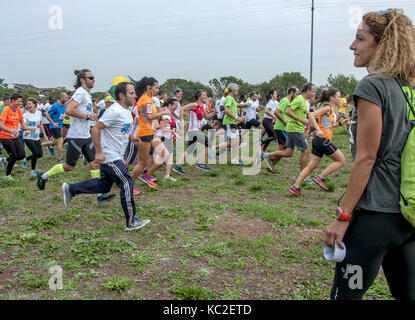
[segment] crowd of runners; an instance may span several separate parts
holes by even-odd
[[[3,179],[13,181],[12,170],[20,164],[25,169],[30,166],[29,175],[36,177],[38,189],[45,190],[47,181],[57,175],[74,170],[79,160],[90,167],[91,180],[62,186],[65,205],[69,207],[72,196],[83,193],[97,194],[98,205],[115,197],[115,193],[109,194],[114,181],[120,188],[120,196],[128,230],[140,228],[148,222],[135,218],[134,196],[142,193],[133,186],[138,180],[152,188],[158,188],[154,172],[162,170],[163,180],[173,182],[181,175],[186,175],[183,166],[199,144],[205,152],[198,152],[195,167],[206,172],[212,171],[206,162],[214,157],[218,159],[230,151],[230,165],[243,166],[240,157],[240,148],[248,145],[250,130],[256,130],[258,139],[255,143],[256,166],[264,160],[267,174],[278,175],[277,164],[283,158],[292,156],[295,148],[301,151],[300,175],[288,191],[297,196],[301,196],[300,187],[303,182],[314,182],[327,191],[324,179],[345,164],[344,154],[332,144],[333,128],[339,125],[349,126],[349,118],[346,112],[347,96],[342,99],[340,91],[332,88],[324,90],[320,97],[316,98],[316,87],[310,82],[300,88],[291,86],[284,95],[276,90],[268,90],[264,105],[260,105],[260,93],[240,94],[238,85],[231,83],[224,91],[222,97],[209,97],[204,90],[195,91],[194,102],[181,106],[183,91],[177,87],[171,97],[159,89],[159,82],[150,76],[137,80],[121,78],[112,95],[106,92],[102,101],[93,100],[90,92],[96,82],[93,73],[87,69],[75,71],[76,81],[74,92],[62,92],[56,101],[51,97],[46,105],[32,97],[24,101],[19,93],[5,94],[0,103],[0,144],[8,155],[0,158],[5,172]],[[44,153],[43,148],[56,158],[56,164],[44,172],[37,168]],[[324,154],[334,160],[328,167],[310,180],[309,175],[316,169]],[[272,141],[278,144],[279,151],[265,153]],[[261,109],[265,111],[262,122],[258,113]],[[309,141],[312,145],[312,154],[309,162]],[[221,136],[224,142],[217,144],[215,139]],[[133,164],[132,171],[127,168]]]

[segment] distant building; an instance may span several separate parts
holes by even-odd
[[[55,88],[39,88],[34,86],[30,84],[13,84],[13,89],[20,93],[24,90],[29,89],[35,90],[40,93],[38,94],[45,95],[49,95],[52,91]]]

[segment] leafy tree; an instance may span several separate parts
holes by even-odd
[[[214,94],[218,96],[221,96],[230,83],[234,83],[238,85],[239,87],[239,94],[248,94],[252,91],[254,90],[255,86],[244,81],[244,80],[237,78],[233,76],[225,76],[227,77],[222,77],[218,79],[215,78],[209,81],[209,84],[213,91],[213,95]]]
[[[8,88],[8,84],[4,82],[6,80],[2,78],[0,78],[0,88]]]
[[[52,97],[56,100],[59,99],[60,95],[60,93],[65,92],[65,93],[69,93],[70,90],[69,90],[64,87],[56,87],[58,88],[54,88],[50,94],[49,93],[48,98],[51,97]]]
[[[21,94],[23,98],[23,99],[24,104],[26,102],[28,98],[32,97],[37,99],[41,98],[39,96],[39,92],[33,89],[26,89],[22,91]]]
[[[268,82],[265,82],[260,85],[264,95],[270,90],[274,89],[280,92],[284,96],[286,95],[288,90],[291,86],[295,86],[301,89],[303,85],[309,81],[299,72],[286,72],[282,74],[278,74]]]
[[[334,76],[331,73],[327,80],[328,82],[328,87],[340,89],[342,96],[343,96],[347,93],[349,93],[351,97],[358,83],[358,80],[352,75],[348,76],[341,74]]]
[[[91,93],[91,97],[97,99],[99,101],[103,99],[104,99],[105,92],[93,92],[95,93]]]
[[[170,97],[174,96],[174,91],[179,88],[183,91],[183,95],[181,103],[183,105],[194,101],[194,96],[197,90],[206,90],[208,96],[212,96],[213,92],[211,88],[197,81],[197,82],[189,80],[174,78],[176,79],[167,79],[164,83],[160,85],[160,90],[166,91],[166,94]]]

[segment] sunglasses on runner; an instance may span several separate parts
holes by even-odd
[[[85,79],[94,80],[94,76],[89,76],[91,77],[84,77]]]

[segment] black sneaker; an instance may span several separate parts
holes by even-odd
[[[279,175],[280,173],[279,171],[274,169],[275,170],[270,170],[268,167],[265,172],[266,174],[275,175]]]
[[[112,194],[102,194],[101,196],[97,196],[97,200],[99,206],[100,205],[115,198],[116,194],[114,193]]]
[[[141,228],[148,224],[151,221],[149,220],[142,220],[135,217],[134,218],[132,222],[129,227],[126,227],[126,231],[136,230]]]
[[[45,189],[45,185],[47,180],[45,180],[41,177],[44,173],[44,172],[39,170],[38,172],[37,170],[37,185],[40,190],[44,190]]]

